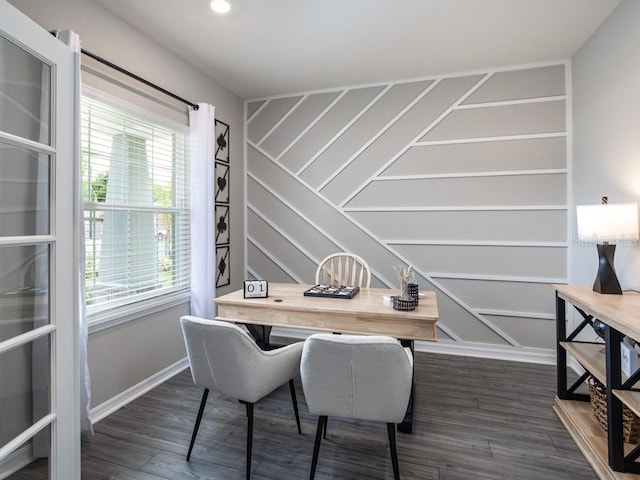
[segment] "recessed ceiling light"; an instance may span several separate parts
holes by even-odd
[[[226,0],[212,0],[210,4],[211,9],[215,12],[218,13],[222,14],[227,13],[230,11],[231,7],[230,3]]]

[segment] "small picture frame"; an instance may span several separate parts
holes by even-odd
[[[220,287],[225,286],[230,284],[229,249],[229,245],[226,246],[216,247],[216,263],[217,267],[216,278],[216,287]]]
[[[227,163],[229,163],[229,125],[221,121],[216,119],[215,122],[215,160]]]
[[[229,223],[229,206],[227,205],[216,204],[215,207],[215,242],[217,246],[230,244]]]
[[[229,165],[221,162],[215,162],[215,203],[229,203]]]
[[[244,298],[268,298],[268,281],[264,280],[244,280]]]

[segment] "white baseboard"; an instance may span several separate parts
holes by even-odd
[[[106,401],[90,410],[90,419],[93,425],[127,404],[186,369],[189,365],[187,356],[148,378]]]
[[[556,365],[556,351],[552,349],[542,349],[526,347],[519,348],[475,343],[457,343],[449,341],[428,342],[424,341],[415,341],[415,350],[421,352],[429,352],[454,355],[505,360],[529,363]],[[273,328],[271,335],[273,344],[303,340],[313,331],[299,330],[288,328]]]

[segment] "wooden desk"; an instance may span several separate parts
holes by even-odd
[[[269,298],[243,298],[243,289],[214,299],[218,308],[217,319],[250,324],[299,328],[333,332],[391,336],[399,339],[436,341],[435,325],[438,319],[438,312],[435,292],[427,292],[420,298],[418,307],[413,311],[406,312],[393,310],[391,302],[384,302],[383,295],[397,294],[395,290],[375,288],[364,288],[352,299],[305,297],[302,293],[312,285],[269,283]]]
[[[384,300],[383,296],[398,294],[395,290],[375,288],[361,288],[359,293],[352,299],[324,298],[304,296],[303,292],[313,285],[269,283],[269,297],[244,299],[242,289],[214,299],[218,309],[217,320],[244,323],[250,327],[257,325],[308,329],[340,333],[375,335],[387,335],[400,339],[403,345],[412,348],[414,340],[436,341],[435,325],[438,319],[438,312],[435,292],[427,292],[420,297],[418,307],[412,311],[398,311],[393,309],[392,303]],[[398,426],[398,430],[405,433],[411,433],[414,390],[413,386],[406,417]],[[254,328],[250,330],[258,342],[268,346],[268,332],[262,336]]]

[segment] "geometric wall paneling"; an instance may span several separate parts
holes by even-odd
[[[323,194],[337,204],[343,204],[345,200],[380,170],[383,170],[390,160],[423,134],[424,130],[464,94],[481,80],[482,75],[445,80],[431,83],[425,89],[404,105],[398,115],[390,118],[384,117],[389,120],[366,141],[349,156],[345,156],[344,164],[335,174],[331,169],[319,186]],[[322,157],[313,163],[319,169],[322,165]]]
[[[490,79],[464,101],[461,105],[480,103],[518,100],[534,98],[552,97],[565,94],[565,65],[552,65],[527,69],[498,72],[494,73]]]
[[[526,206],[543,206],[566,205],[566,172],[536,175],[538,174],[491,175],[481,176],[396,179],[374,181],[350,200],[346,207],[353,208],[369,206],[376,207],[383,205],[390,207],[413,207],[421,205],[428,205],[432,207],[480,207],[521,205]]]
[[[315,122],[326,108],[339,96],[338,92],[325,93],[315,94],[303,97],[303,100],[290,110],[288,115],[282,119],[282,122],[277,124],[275,129],[271,131],[258,143],[262,148],[276,158],[307,128]]]
[[[431,274],[437,272],[446,272],[452,274],[479,276],[498,279],[502,277],[516,277],[543,278],[551,280],[561,280],[566,278],[566,248],[562,247],[508,245],[478,245],[458,244],[452,245],[443,244],[439,245],[396,245],[396,249],[406,257],[410,259],[415,266]]]
[[[437,291],[440,314],[437,348],[483,350],[535,359],[553,357],[553,301],[549,284],[567,282],[567,183],[568,177],[566,108],[567,104],[565,64],[548,65],[338,89],[252,101],[247,104],[246,184],[247,276],[272,280],[313,282],[316,262],[331,252],[345,249],[365,257],[373,272],[372,286],[397,286],[392,266],[399,263],[413,263],[421,289]]]
[[[249,141],[257,143],[297,104],[302,98],[301,96],[296,96],[287,98],[273,99],[267,102],[252,116],[247,129],[247,137]]]
[[[222,287],[230,284],[230,268],[229,264],[230,258],[229,249],[229,245],[224,246],[217,246],[216,249],[217,274],[216,279],[216,287]]]
[[[266,100],[260,100],[258,101],[247,102],[246,114],[248,116],[245,118],[251,118],[256,112],[256,111],[266,103]]]
[[[528,317],[501,316],[486,314],[484,316],[493,324],[512,337],[519,343],[533,348],[550,349],[554,348],[555,328],[555,323],[554,319],[544,319]]]
[[[216,119],[215,122],[215,133],[216,143],[215,160],[228,163],[229,161],[229,125],[223,122]]]
[[[459,173],[550,169],[566,169],[566,135],[562,135],[552,137],[511,139],[510,140],[451,143],[412,147],[381,173],[380,177],[411,175],[435,175]]]
[[[327,112],[323,112],[312,124],[307,125],[308,130],[285,152],[281,154],[277,159],[280,164],[291,171],[298,172],[308,161],[312,161],[315,156],[321,154],[334,137],[338,137],[342,131],[347,129],[351,123],[355,123],[359,117],[384,89],[380,86],[373,87],[355,88],[341,92],[338,103],[332,106]]]
[[[215,221],[216,241],[216,245],[222,245],[229,244],[230,237],[229,236],[229,206],[227,205],[215,204]]]
[[[397,85],[389,89],[373,104],[338,138],[329,145],[301,174],[301,178],[313,186],[317,188],[355,155],[386,126],[406,107],[419,96],[427,91],[434,82],[416,82]]]
[[[564,132],[566,128],[566,116],[565,111],[566,105],[564,100],[518,103],[510,105],[483,106],[479,108],[466,108],[456,110],[425,135],[417,142],[428,142],[458,139],[473,139],[477,138],[540,134]]]
[[[405,242],[420,244],[455,242],[483,243],[516,242],[523,244],[539,244],[553,246],[566,245],[566,232],[567,228],[566,209],[548,209],[540,208],[528,210],[523,209],[515,210],[505,207],[504,209],[470,210],[451,210],[446,208],[420,211],[403,211],[401,215],[396,211],[389,208],[366,211],[360,210],[344,209],[356,220],[387,244],[401,244]]]
[[[215,189],[215,202],[220,203],[229,204],[229,165],[225,163],[219,162],[215,162],[215,176],[216,180]]]

